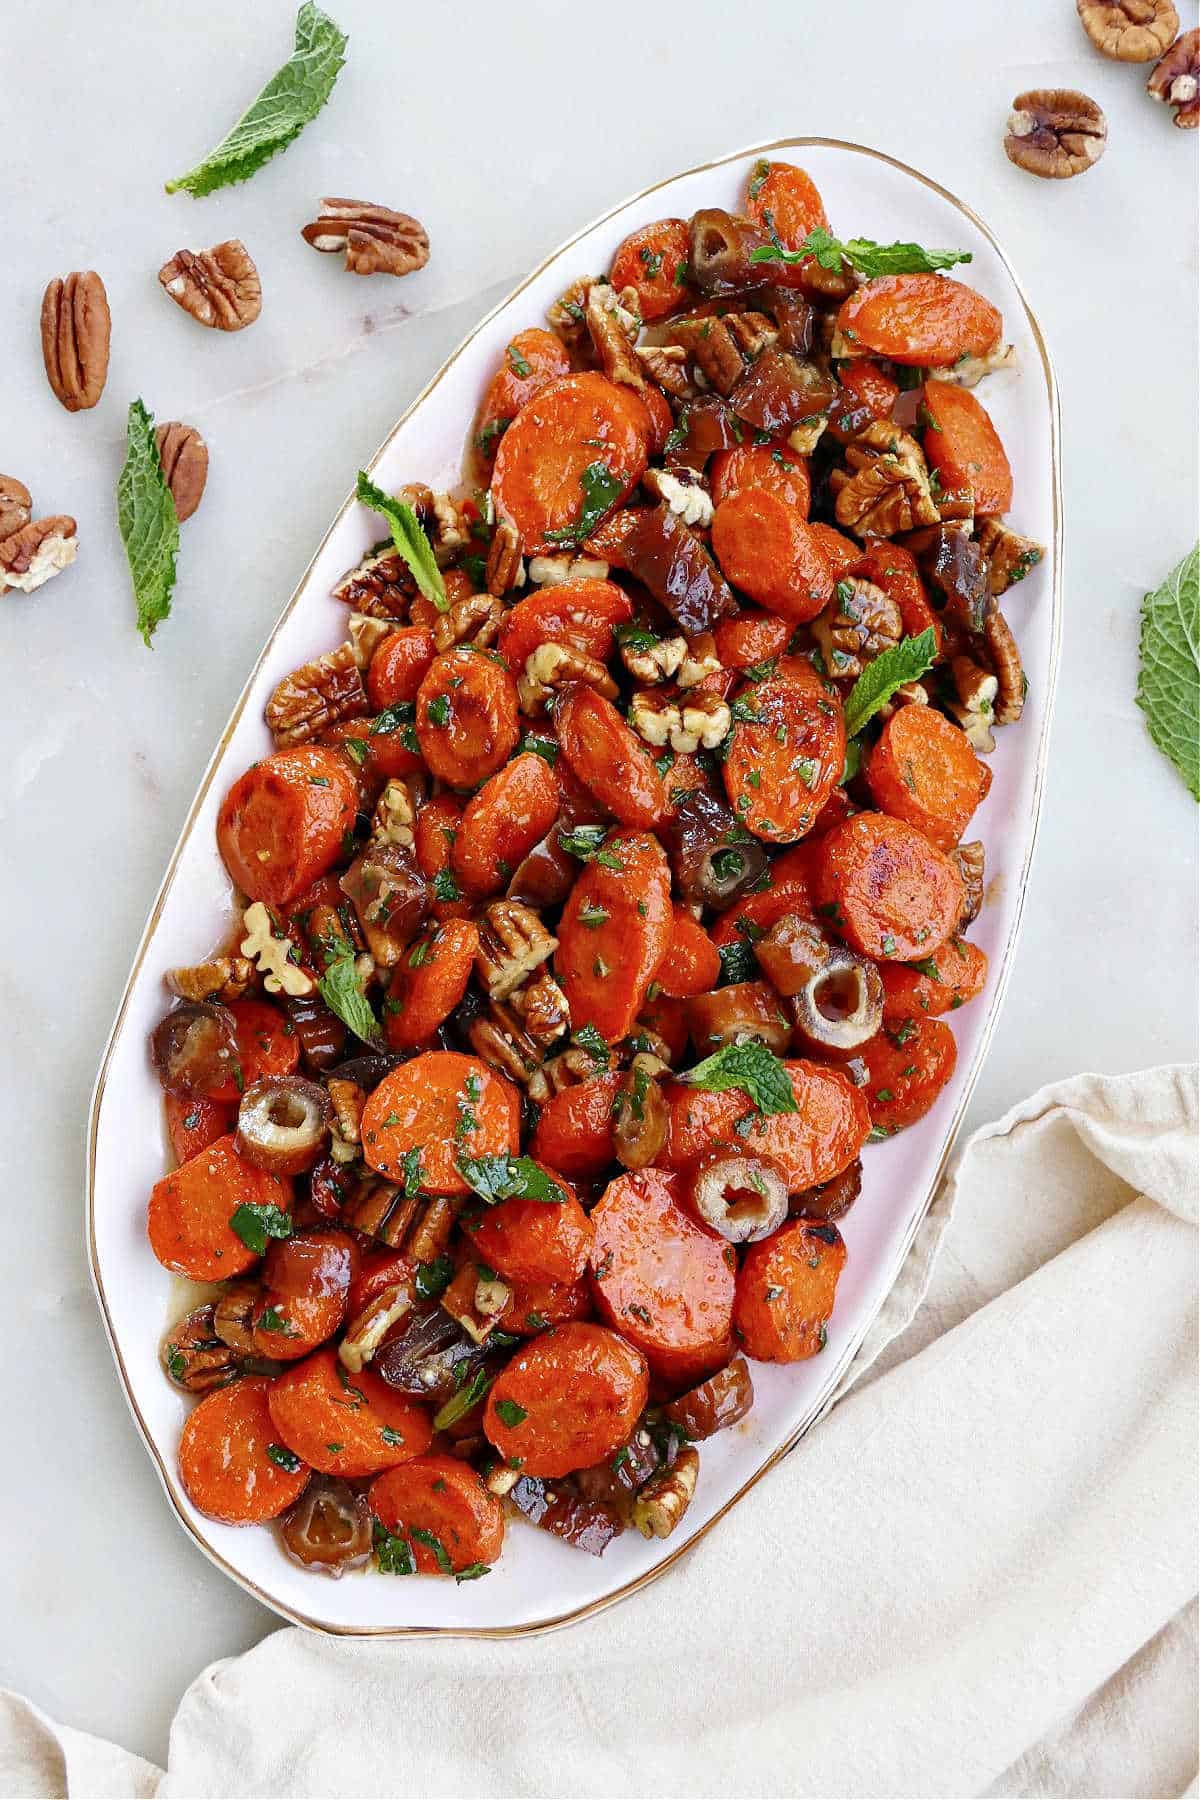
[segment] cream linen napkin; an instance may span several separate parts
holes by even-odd
[[[583,1626],[525,1642],[420,1642],[367,1648],[281,1629],[247,1655],[210,1666],[185,1694],[173,1724],[167,1773],[50,1721],[13,1695],[0,1710],[0,1792],[36,1796],[566,1795],[747,1796],[1180,1795],[1196,1777],[1196,1071],[1167,1067],[1117,1079],[1086,1076],[1046,1089],[970,1140],[836,1409],[720,1527],[650,1589]]]

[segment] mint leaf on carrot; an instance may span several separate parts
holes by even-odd
[[[758,263],[779,262],[794,264],[813,256],[821,267],[837,273],[846,261],[867,278],[887,275],[938,271],[972,260],[972,253],[951,250],[929,249],[911,242],[896,242],[884,245],[864,238],[839,240],[821,226],[811,231],[797,250],[786,250],[772,231],[773,242],[753,250],[750,261]]]
[[[331,944],[324,951],[327,967],[317,984],[319,994],[326,1004],[359,1039],[368,1044],[380,1044],[382,1037],[381,1029],[365,993],[352,946],[344,942]]]
[[[596,528],[604,516],[621,496],[624,485],[602,460],[596,460],[586,466],[580,477],[583,499],[578,517],[572,525],[543,533],[547,542],[569,546],[576,546],[584,542]]]
[[[1200,801],[1200,545],[1196,546],[1154,591],[1144,597],[1141,612],[1140,665],[1136,702],[1146,715],[1148,731],[1157,748],[1177,767],[1194,798]]]
[[[422,528],[412,507],[388,494],[375,485],[364,471],[359,470],[356,491],[359,501],[382,514],[388,522],[394,546],[409,568],[421,593],[441,612],[447,611],[450,605],[441,571],[437,565],[430,542]]]
[[[679,1078],[686,1084],[707,1091],[738,1089],[745,1093],[759,1112],[766,1114],[793,1113],[799,1110],[790,1078],[781,1060],[759,1041],[724,1046]]]
[[[847,739],[853,739],[900,687],[917,680],[932,666],[936,655],[935,631],[930,626],[917,637],[906,637],[897,645],[884,652],[870,664],[858,678],[845,704],[845,728]]]
[[[343,61],[347,38],[331,18],[308,0],[297,13],[294,51],[216,148],[186,174],[166,183],[166,192],[186,191],[199,198],[227,185],[247,180],[277,153],[287,147],[328,101]]]
[[[126,458],[117,485],[118,525],[127,555],[136,606],[138,628],[148,648],[157,624],[169,615],[179,546],[179,526],[174,500],[163,472],[151,414],[139,398],[129,405]]]

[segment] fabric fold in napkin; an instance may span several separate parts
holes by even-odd
[[[15,1695],[0,1703],[0,1792],[27,1795],[614,1795],[1178,1795],[1196,1778],[1196,1071],[1177,1067],[1112,1078],[1086,1075],[1045,1089],[969,1140],[831,1414],[688,1555],[642,1593],[579,1627],[522,1642],[424,1641],[362,1646],[282,1629],[246,1655],[210,1666],[184,1695],[173,1725],[167,1772],[50,1721]]]

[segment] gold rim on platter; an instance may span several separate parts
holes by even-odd
[[[689,1539],[661,1561],[611,1593],[553,1617],[513,1626],[345,1626],[311,1618],[272,1596],[225,1560],[181,1508],[169,1472],[137,1403],[117,1340],[100,1272],[95,1237],[95,1176],[99,1117],[113,1051],[184,847],[226,749],[277,635],[305,593],[313,569],[329,539],[356,502],[353,492],[340,508],[268,636],[207,765],[151,909],[102,1057],[89,1112],[86,1175],[87,1248],[93,1283],[125,1397],[176,1518],[207,1558],[247,1593],[294,1624],[335,1637],[386,1639],[429,1637],[504,1639],[539,1635],[596,1615],[658,1579],[707,1535],[743,1497],[789,1453],[833,1404],[838,1387],[893,1286],[943,1177],[963,1117],[988,1050],[1007,988],[1038,831],[1062,635],[1062,521],[1059,402],[1056,378],[1041,327],[1016,272],[991,230],[975,211],[939,183],[900,160],[868,146],[828,137],[800,136],[750,146],[674,174],[619,202],[558,246],[484,316],[407,407],[367,466],[372,473],[407,420],[435,389],[475,337],[556,260],[591,231],[678,180],[777,152],[828,147],[889,165],[942,198],[973,223],[999,258],[1020,300],[1042,364],[1050,425],[1052,534],[1051,553],[1051,631],[1045,713],[1036,754],[1029,834],[1017,888],[1014,912],[983,1032],[946,1135],[942,1156],[894,1259],[881,1301],[864,1320],[831,1372],[823,1391],[788,1437],[757,1466],[733,1495]]]

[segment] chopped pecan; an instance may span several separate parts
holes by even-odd
[[[573,1047],[544,1063],[537,1071],[527,1078],[531,1098],[541,1103],[570,1086],[579,1085],[595,1077],[600,1072],[594,1055],[585,1048]]]
[[[1087,36],[1101,53],[1116,60],[1132,62],[1148,62],[1162,56],[1172,42],[1178,29],[1178,14],[1171,0],[1088,0],[1077,0],[1077,10]]]
[[[846,449],[846,462],[852,474],[835,471],[830,481],[836,492],[835,512],[838,523],[855,531],[860,536],[888,536],[937,523],[939,515],[932,497],[924,455],[914,438],[887,420],[878,420],[866,427]]]
[[[256,965],[246,957],[225,955],[200,964],[175,968],[168,971],[166,981],[171,990],[183,999],[195,1002],[219,1000],[227,1004],[242,997],[257,980]]]
[[[316,250],[328,253],[345,252],[345,269],[360,275],[384,273],[400,277],[423,267],[429,258],[429,238],[423,226],[412,215],[352,199],[328,197],[322,199],[319,219],[303,228],[301,235]]]
[[[379,646],[393,627],[390,621],[372,617],[366,613],[352,612],[347,624],[348,638],[356,664],[361,672],[366,670]]]
[[[927,379],[972,388],[989,374],[1015,368],[1017,359],[1014,345],[998,342],[995,347],[980,356],[965,355],[953,364],[943,368],[931,368],[926,371]]]
[[[483,1344],[512,1303],[512,1288],[489,1270],[485,1273],[479,1265],[468,1262],[463,1264],[441,1297],[440,1303],[443,1309],[477,1345]]]
[[[570,1024],[570,1009],[565,993],[548,971],[544,970],[537,977],[520,988],[511,997],[511,1005],[519,1014],[526,1032],[539,1046],[547,1047],[567,1032]]]
[[[171,421],[156,428],[155,436],[163,473],[173,497],[177,518],[180,523],[191,517],[199,506],[206,485],[209,457],[205,440],[195,428],[177,421]]]
[[[1200,121],[1200,30],[1194,29],[1181,35],[1152,73],[1147,83],[1147,90],[1151,97],[1175,109],[1174,125],[1182,129],[1196,128]]]
[[[373,1175],[364,1177],[342,1208],[342,1222],[406,1254],[412,1262],[431,1261],[444,1250],[454,1227],[456,1210],[451,1200],[405,1193],[402,1187]]]
[[[58,400],[70,413],[96,406],[105,386],[109,360],[111,321],[105,286],[97,271],[87,270],[52,280],[45,289],[41,312],[41,334],[43,355],[47,378]]]
[[[1070,89],[1027,90],[1016,97],[1008,118],[1004,146],[1008,159],[1031,174],[1048,179],[1070,178],[1094,166],[1106,147],[1107,125],[1103,110],[1087,96]]]
[[[585,319],[598,361],[605,375],[614,382],[643,390],[647,379],[633,346],[640,329],[640,318],[625,304],[626,294],[619,295],[610,284],[597,282],[590,287],[585,304]]]
[[[919,681],[904,684],[893,693],[890,699],[879,707],[878,717],[885,722],[902,706],[911,704],[920,705],[929,705],[930,696],[924,684]]]
[[[416,590],[415,582],[404,560],[389,542],[377,544],[360,561],[345,573],[331,591],[333,597],[345,603],[358,613],[375,619],[402,620],[407,617],[411,598]]]
[[[435,559],[439,567],[447,567],[470,541],[470,531],[461,506],[445,491],[434,492],[426,488],[401,490],[400,498],[411,492],[419,493],[421,503],[413,509],[418,510],[420,521],[432,544]]]
[[[632,696],[627,716],[629,725],[644,742],[655,748],[664,748],[670,744],[673,733],[682,729],[682,719],[677,695],[636,690]]]
[[[57,515],[34,521],[21,527],[0,542],[0,594],[11,589],[31,593],[73,562],[77,554],[76,521],[67,515]]]
[[[488,594],[474,594],[453,602],[447,612],[439,614],[433,629],[436,648],[440,651],[449,649],[458,644],[470,643],[480,648],[489,647],[498,637],[505,611],[502,601]]]
[[[712,316],[676,320],[671,333],[673,341],[687,352],[703,377],[705,384],[725,396],[729,395],[746,372],[746,358],[725,317]]]
[[[965,655],[951,657],[950,666],[958,700],[947,708],[963,729],[978,754],[990,754],[994,749],[993,727],[998,681],[992,672],[979,666],[973,659]]]
[[[940,522],[960,524],[968,533],[973,530],[975,506],[974,490],[968,485],[947,489],[942,486],[939,478],[935,474],[931,476],[931,491]]]
[[[264,903],[259,901],[251,904],[242,915],[246,935],[239,945],[242,956],[253,959],[264,978],[264,986],[269,993],[282,993],[296,998],[314,993],[315,985],[311,977],[293,960],[298,954],[292,939],[284,933],[276,935],[271,915]]]
[[[988,652],[998,683],[993,720],[1000,726],[1017,722],[1022,714],[1026,692],[1026,683],[1019,651],[1014,637],[1002,613],[997,609],[992,612],[983,629]]]
[[[535,911],[520,901],[503,899],[490,902],[480,922],[479,946],[475,962],[476,972],[492,1000],[505,1000],[538,968],[549,959],[557,946],[557,939],[548,931]]]
[[[867,664],[899,643],[904,632],[899,606],[877,585],[862,577],[844,576],[836,584],[834,598],[813,622],[812,630],[823,657],[827,674],[835,679],[857,679]]]
[[[361,1142],[361,1119],[366,1100],[366,1093],[356,1081],[331,1077],[326,1084],[333,1111],[333,1130],[344,1145],[358,1146]]]
[[[650,467],[642,477],[642,486],[653,497],[666,503],[672,513],[680,517],[684,524],[706,530],[711,524],[714,510],[712,499],[699,474],[691,470],[670,471],[664,468]]]
[[[202,1393],[226,1385],[241,1372],[239,1359],[231,1348],[214,1332],[213,1306],[210,1302],[192,1311],[165,1334],[161,1349],[161,1359],[166,1373],[177,1386],[191,1393]]]
[[[530,559],[527,568],[528,579],[534,586],[553,586],[584,579],[605,579],[609,572],[609,563],[598,558],[562,554],[536,556]]]
[[[372,818],[371,839],[373,843],[394,845],[409,849],[413,848],[415,811],[412,796],[405,782],[397,777],[387,781],[376,804]]]
[[[503,1002],[493,1002],[488,1011],[473,1020],[468,1029],[468,1039],[476,1055],[490,1066],[519,1085],[529,1085],[542,1063],[542,1051],[513,1007]]]
[[[27,525],[32,517],[32,502],[29,490],[17,478],[0,474],[0,541],[5,540]]]
[[[699,1454],[692,1445],[685,1445],[678,1453],[673,1463],[652,1475],[633,1502],[632,1522],[645,1538],[665,1538],[673,1532],[686,1512],[695,1492],[699,1470]]]
[[[186,249],[178,251],[159,271],[158,280],[169,296],[203,326],[230,332],[240,330],[254,322],[261,312],[261,285],[258,272],[243,242],[233,238],[198,254]]]
[[[572,283],[547,310],[546,318],[551,329],[568,348],[579,350],[587,340],[588,330],[585,309],[588,294],[593,284],[593,277],[584,276]]]
[[[639,682],[649,687],[674,677],[688,652],[688,642],[682,635],[656,639],[650,632],[642,638],[620,642],[620,655],[625,668]]]
[[[976,540],[987,559],[988,592],[997,597],[1023,579],[1044,557],[1044,548],[1036,542],[1019,534],[996,518],[982,520]]]
[[[266,721],[279,748],[304,742],[341,720],[362,716],[368,712],[368,703],[352,647],[345,643],[293,671],[277,684],[265,707]]]
[[[488,594],[498,598],[525,585],[525,568],[521,553],[520,536],[515,526],[509,519],[498,519],[495,524],[486,562],[486,585]]]
[[[546,710],[554,694],[571,683],[582,682],[609,700],[616,699],[618,689],[604,664],[572,646],[548,642],[537,647],[527,658],[524,670],[517,682],[518,699],[522,711],[530,717]]]
[[[261,1297],[262,1290],[258,1280],[248,1279],[230,1283],[213,1306],[213,1334],[241,1356],[254,1354],[253,1315]]]
[[[983,904],[985,875],[985,852],[983,843],[977,840],[967,843],[962,843],[948,852],[949,858],[957,867],[962,881],[964,893],[963,909],[957,922],[956,931],[961,932],[979,916]]]
[[[725,700],[713,693],[697,693],[681,700],[679,727],[671,732],[670,745],[677,753],[684,754],[701,749],[716,749],[729,733],[732,722],[731,708]]]
[[[692,397],[697,392],[687,370],[688,354],[682,345],[663,344],[640,346],[636,353],[648,376],[669,395],[679,399]]]

